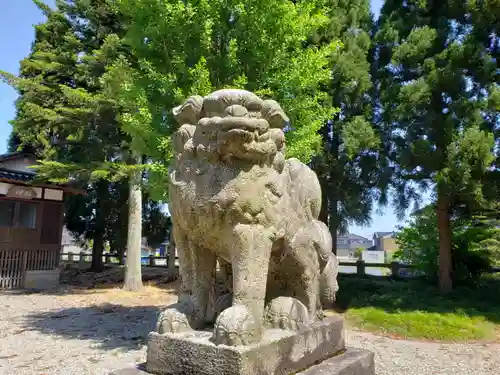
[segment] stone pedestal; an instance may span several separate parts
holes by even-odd
[[[338,317],[327,317],[323,321],[319,321],[296,332],[274,329],[265,330],[262,341],[255,345],[235,347],[214,344],[210,341],[211,331],[198,331],[181,334],[168,334],[160,335],[154,332],[150,333],[147,352],[147,362],[142,370],[137,369],[119,370],[112,375],[138,375],[142,374],[169,375],[191,374],[196,375],[285,375],[292,374],[315,375],[374,375],[374,358],[372,352],[345,347],[343,320]]]

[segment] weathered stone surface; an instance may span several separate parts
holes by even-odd
[[[316,174],[307,166],[296,159],[285,160],[285,138],[283,130],[289,120],[277,102],[260,98],[252,93],[242,90],[219,90],[205,97],[193,96],[173,111],[180,127],[173,137],[174,160],[170,174],[169,207],[172,217],[174,237],[178,252],[181,283],[180,303],[170,307],[160,316],[157,330],[161,333],[180,333],[190,329],[199,329],[215,322],[214,335],[217,344],[233,345],[258,343],[262,333],[266,305],[280,297],[294,298],[298,302],[289,306],[305,306],[307,314],[295,309],[295,316],[283,317],[284,311],[271,309],[271,318],[266,321],[274,328],[302,322],[306,316],[310,322],[323,318],[322,307],[332,305],[337,289],[337,260],[331,251],[332,241],[328,228],[318,218],[321,205],[321,189]],[[214,279],[217,258],[223,262],[230,296],[222,299],[215,294]],[[283,304],[282,300],[271,305],[279,309]]]
[[[26,271],[24,279],[24,288],[34,290],[48,290],[55,289],[59,286],[60,276],[60,269],[54,270],[30,270]]]
[[[120,369],[112,372],[107,375],[151,375],[151,374],[139,368],[123,368],[125,369]]]
[[[293,373],[297,375],[375,375],[374,353],[363,349],[351,348],[348,347],[345,351],[326,360],[303,371]],[[130,368],[116,371],[108,375],[150,375],[151,373],[146,372],[138,368]],[[278,372],[273,375],[287,375],[289,374]],[[196,373],[192,373],[192,375],[197,375]]]
[[[375,375],[375,370],[374,353],[363,349],[347,348],[345,352],[328,359],[297,374],[298,375]]]
[[[253,345],[237,346],[217,345],[211,342],[211,331],[195,331],[176,334],[166,334],[162,335],[152,332],[149,337],[146,370],[152,374],[171,375],[183,374],[204,375],[266,375],[287,374],[300,371],[331,356],[345,348],[343,325],[343,320],[339,317],[328,317],[321,321],[317,321],[309,325],[301,327],[298,331],[290,331],[279,329],[273,329],[265,330],[259,343]]]

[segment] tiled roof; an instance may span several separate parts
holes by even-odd
[[[21,152],[14,152],[10,153],[0,154],[0,161],[2,161],[16,159],[24,157],[34,157],[34,155],[29,153]]]
[[[370,239],[351,233],[347,233],[343,235],[338,235],[338,239],[347,239],[352,241],[353,240],[371,241]]]
[[[0,168],[0,179],[4,179],[26,183],[31,181],[35,176],[35,174],[33,173],[9,170],[4,168]]]
[[[28,184],[32,182],[36,176],[36,172],[30,172],[14,170],[7,168],[1,168],[1,162],[17,159],[23,157],[35,157],[33,154],[21,152],[17,152],[13,153],[0,154],[0,180],[5,180],[14,182],[16,181],[20,183]],[[64,191],[69,192],[73,194],[81,194],[86,195],[85,191],[80,188],[76,187],[72,187],[72,183],[60,184],[47,182],[43,185],[52,186],[56,186]]]

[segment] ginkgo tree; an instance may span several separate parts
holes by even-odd
[[[204,95],[216,89],[229,88],[244,88],[279,101],[290,117],[292,128],[287,134],[289,156],[295,156],[307,162],[318,149],[320,138],[317,131],[336,111],[322,87],[328,84],[331,74],[328,64],[329,56],[340,47],[340,43],[333,41],[319,46],[307,45],[307,40],[320,28],[328,23],[327,10],[327,1],[320,0],[302,1],[276,0],[266,1],[231,1],[213,0],[191,1],[120,0],[121,10],[129,21],[128,30],[123,42],[132,50],[134,62],[122,55],[108,71],[107,82],[115,96],[123,98],[125,107],[130,102],[133,109],[125,120],[138,125],[150,120],[151,127],[160,134],[170,134],[176,126],[171,116],[171,109],[192,94]],[[164,158],[169,158],[168,136],[158,143]],[[157,165],[159,171],[163,166]]]

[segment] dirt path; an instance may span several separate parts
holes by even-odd
[[[113,370],[133,365],[145,360],[144,338],[153,327],[157,314],[161,307],[175,300],[174,289],[149,287],[139,294],[128,293],[113,289],[92,292],[73,290],[60,291],[54,294],[0,294],[0,375],[104,375]],[[390,339],[360,332],[348,331],[348,342],[350,346],[363,347],[376,351],[377,375],[394,375],[398,374],[413,375],[495,375],[499,373],[500,363],[500,345],[463,345],[428,343]]]

